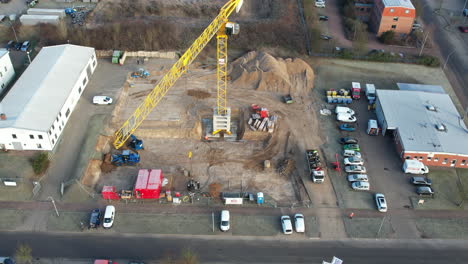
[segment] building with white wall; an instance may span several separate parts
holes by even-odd
[[[25,150],[52,150],[55,146],[77,103],[97,65],[96,57],[94,48],[66,44],[56,46],[44,47],[0,103],[0,149]]]
[[[0,50],[0,94],[4,92],[4,91],[12,80],[15,74],[13,66],[9,55],[9,51],[5,50]]]

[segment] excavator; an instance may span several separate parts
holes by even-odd
[[[191,64],[216,34],[217,40],[217,103],[213,113],[213,135],[220,133],[231,134],[230,128],[231,110],[227,105],[227,88],[228,78],[227,74],[228,68],[228,37],[239,33],[239,24],[229,21],[229,17],[234,11],[239,12],[243,4],[243,0],[229,0],[221,9],[218,15],[194,42],[158,83],[134,112],[114,134],[114,140],[113,144],[116,149],[122,147],[135,131],[158,104],[168,91],[175,83],[188,69]]]

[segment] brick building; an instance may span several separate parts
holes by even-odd
[[[391,30],[395,32],[397,36],[404,36],[410,33],[412,29],[413,24],[416,17],[416,11],[413,5],[410,0],[374,0],[374,6],[371,13],[369,23],[372,30],[379,36],[384,32]]]
[[[468,131],[455,106],[448,95],[444,93],[437,93],[424,91],[406,90],[377,90],[377,95],[376,110],[378,121],[384,135],[391,133],[394,139],[397,151],[402,159],[416,159],[428,166],[453,167],[460,168],[468,168]]]
[[[358,19],[361,21],[365,22],[369,22],[370,18],[374,5],[374,0],[355,0],[354,3],[354,7],[357,20]]]

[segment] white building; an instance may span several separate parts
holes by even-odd
[[[15,74],[13,66],[10,58],[9,53],[7,50],[0,50],[0,94],[4,91],[13,78]]]
[[[71,114],[97,65],[94,48],[66,44],[48,47],[44,47],[0,103],[0,149],[29,150],[53,150]]]

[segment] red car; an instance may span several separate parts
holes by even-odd
[[[459,26],[459,30],[463,33],[468,33],[468,26]]]

